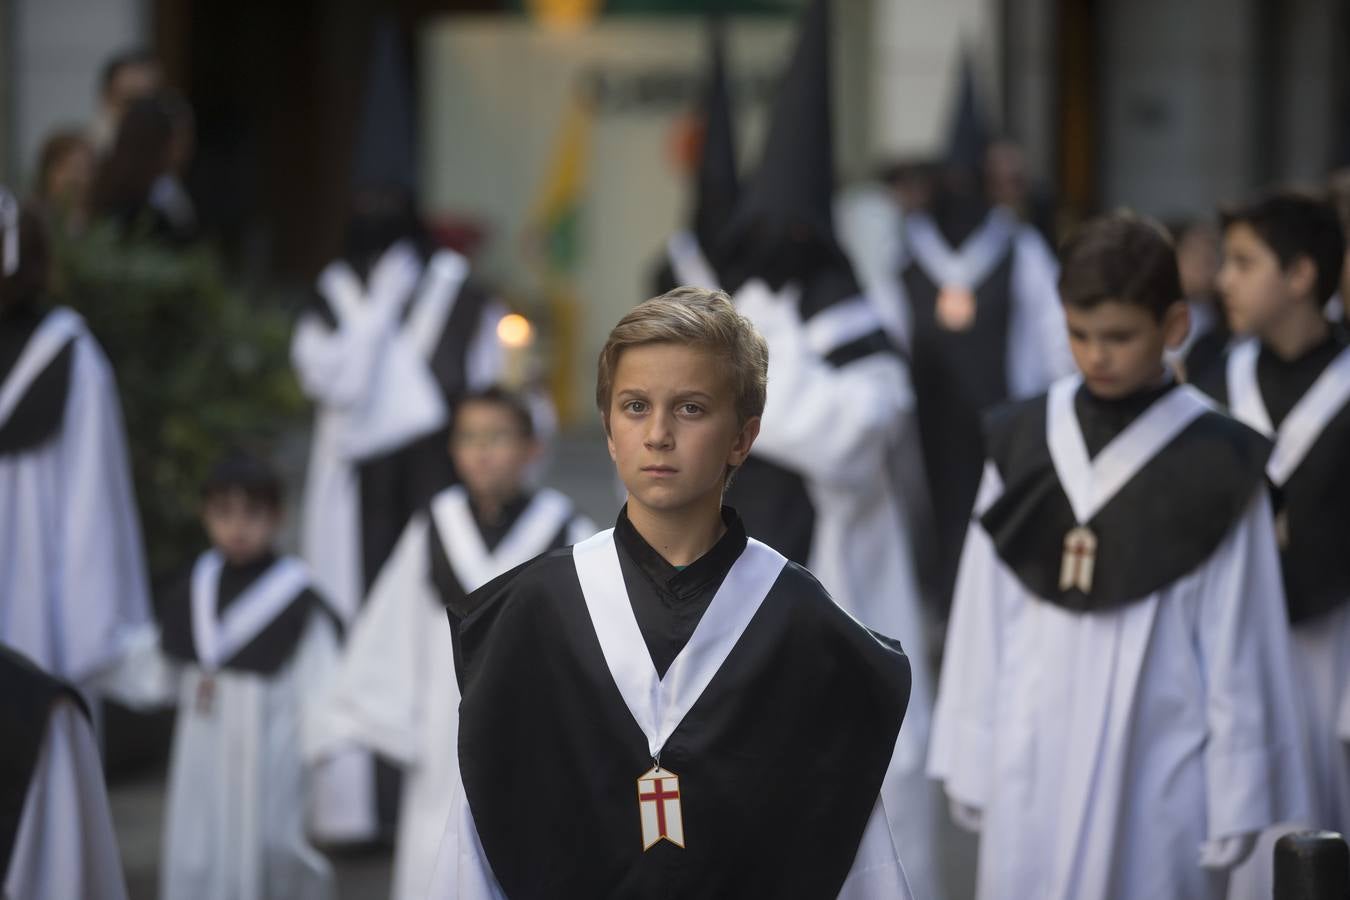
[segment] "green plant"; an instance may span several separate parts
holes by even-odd
[[[55,237],[54,300],[81,312],[115,368],[127,430],[131,461],[151,571],[158,574],[183,563],[203,541],[197,523],[198,489],[213,461],[229,445],[268,446],[297,425],[304,402],[287,361],[291,318],[275,298],[251,298],[226,283],[216,251],[205,243],[184,248],[168,245],[143,230],[125,231],[115,223],[100,220],[75,237]]]

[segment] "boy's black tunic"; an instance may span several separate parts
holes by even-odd
[[[1350,403],[1344,403],[1328,420],[1310,449],[1283,483],[1270,482],[1272,504],[1277,517],[1284,585],[1291,623],[1296,625],[1334,610],[1350,599],[1350,469],[1345,454],[1350,445]],[[1233,367],[1240,363],[1233,357],[1256,352],[1255,379],[1271,427],[1280,430],[1295,407],[1347,349],[1346,339],[1335,332],[1294,360],[1284,361],[1268,348],[1240,347],[1198,379],[1196,385],[1244,419],[1231,392]]]
[[[902,652],[845,615],[806,570],[787,562],[730,654],[659,753],[661,766],[680,776],[686,849],[662,841],[644,853],[635,782],[653,763],[646,737],[629,711],[600,646],[571,549],[555,551],[495,580],[451,610],[463,699],[460,711],[459,759],[470,809],[494,876],[512,899],[539,897],[835,897],[848,873],[880,789],[909,696],[909,669]],[[747,547],[745,531],[734,511],[724,510],[727,531],[712,550],[684,570],[671,566],[646,544],[621,513],[613,541],[632,610],[656,670],[663,673],[685,645],[725,577]]]

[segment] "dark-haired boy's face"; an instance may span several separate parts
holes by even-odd
[[[721,501],[727,467],[743,463],[758,433],[759,418],[740,423],[733,388],[723,363],[707,350],[674,343],[653,343],[625,349],[616,364],[607,421],[609,451],[629,495],[629,503],[654,516],[679,515],[704,506],[715,515]]]
[[[1068,305],[1064,308],[1071,350],[1090,393],[1105,399],[1116,399],[1128,396],[1157,382],[1163,374],[1163,353],[1166,348],[1180,346],[1189,331],[1189,312],[1184,302],[1172,303],[1160,321],[1145,307],[1132,303],[1109,300],[1088,309]]]
[[[1237,334],[1261,337],[1282,322],[1291,309],[1305,302],[1314,289],[1316,277],[1315,267],[1307,257],[1297,259],[1289,266],[1284,266],[1275,252],[1249,224],[1238,222],[1227,227],[1224,237],[1224,257],[1218,279],[1231,329]]]
[[[451,440],[451,454],[456,470],[470,496],[479,501],[507,503],[521,493],[528,468],[539,456],[539,443],[523,433],[520,422],[513,411],[500,403],[471,401],[461,405],[456,414]]]
[[[202,513],[203,525],[213,546],[233,565],[245,565],[260,558],[270,551],[280,524],[280,510],[241,490],[226,490],[208,496],[204,501]]]

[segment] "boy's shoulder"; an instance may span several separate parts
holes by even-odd
[[[797,619],[805,634],[832,644],[841,638],[861,649],[887,657],[897,654],[904,657],[904,650],[898,640],[878,633],[864,625],[841,607],[808,568],[788,560],[770,594],[791,603],[797,614]]]
[[[465,596],[461,601],[451,604],[448,610],[453,619],[466,620],[488,608],[509,601],[519,600],[527,602],[532,598],[549,597],[556,593],[560,585],[571,585],[574,591],[579,590],[571,546],[550,550],[501,574]]]
[[[983,414],[982,431],[985,444],[985,457],[991,461],[1006,480],[1011,469],[1023,467],[1035,461],[1042,464],[1050,462],[1046,446],[1047,406],[1047,394],[1043,393],[1029,398],[1002,403],[989,409]]]

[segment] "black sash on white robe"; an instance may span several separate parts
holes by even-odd
[[[1081,382],[1076,376],[1054,384],[1049,395],[1001,407],[987,417],[988,454],[1003,482],[1003,493],[979,518],[1000,556],[1031,594],[1077,612],[1111,609],[1142,599],[1193,571],[1214,552],[1249,505],[1260,483],[1270,446],[1260,435],[1218,412],[1194,389],[1183,385],[1166,392],[1090,461],[1072,403]],[[1066,534],[1079,525],[1087,525],[1098,539],[1091,592],[1059,589]]]
[[[286,557],[243,568],[230,568],[217,551],[208,551],[199,557],[188,576],[167,594],[160,608],[162,648],[167,655],[210,671],[224,670],[265,675],[275,674],[293,658],[312,615],[327,615],[341,633],[340,620],[312,589],[307,568],[296,558]]]
[[[73,688],[42,671],[26,658],[0,644],[0,749],[0,884],[4,883],[20,827],[33,773],[45,740],[50,712],[59,699],[70,699],[87,715],[83,700]]]
[[[75,339],[83,326],[79,316],[67,309],[56,309],[46,315],[19,313],[0,321],[0,455],[16,453],[36,447],[53,437],[61,428],[70,384]]]
[[[519,900],[548,897],[835,897],[847,876],[889,762],[909,693],[909,667],[902,654],[842,612],[811,577],[759,542],[750,541],[665,677],[658,679],[628,599],[612,532],[607,531],[568,550],[555,551],[489,584],[470,601],[474,611],[456,622],[462,690],[459,754],[468,803],[489,862],[506,895]],[[679,775],[685,848],[662,841],[645,851],[636,782],[658,756],[661,767]]]
[[[1350,349],[1343,349],[1321,373],[1310,389],[1295,403],[1276,430],[1266,406],[1258,376],[1259,343],[1249,341],[1233,349],[1228,356],[1223,387],[1217,399],[1227,402],[1235,417],[1276,441],[1266,469],[1275,511],[1283,520],[1282,529],[1287,539],[1281,549],[1283,578],[1290,620],[1296,624],[1327,613],[1350,600],[1350,470]]]

